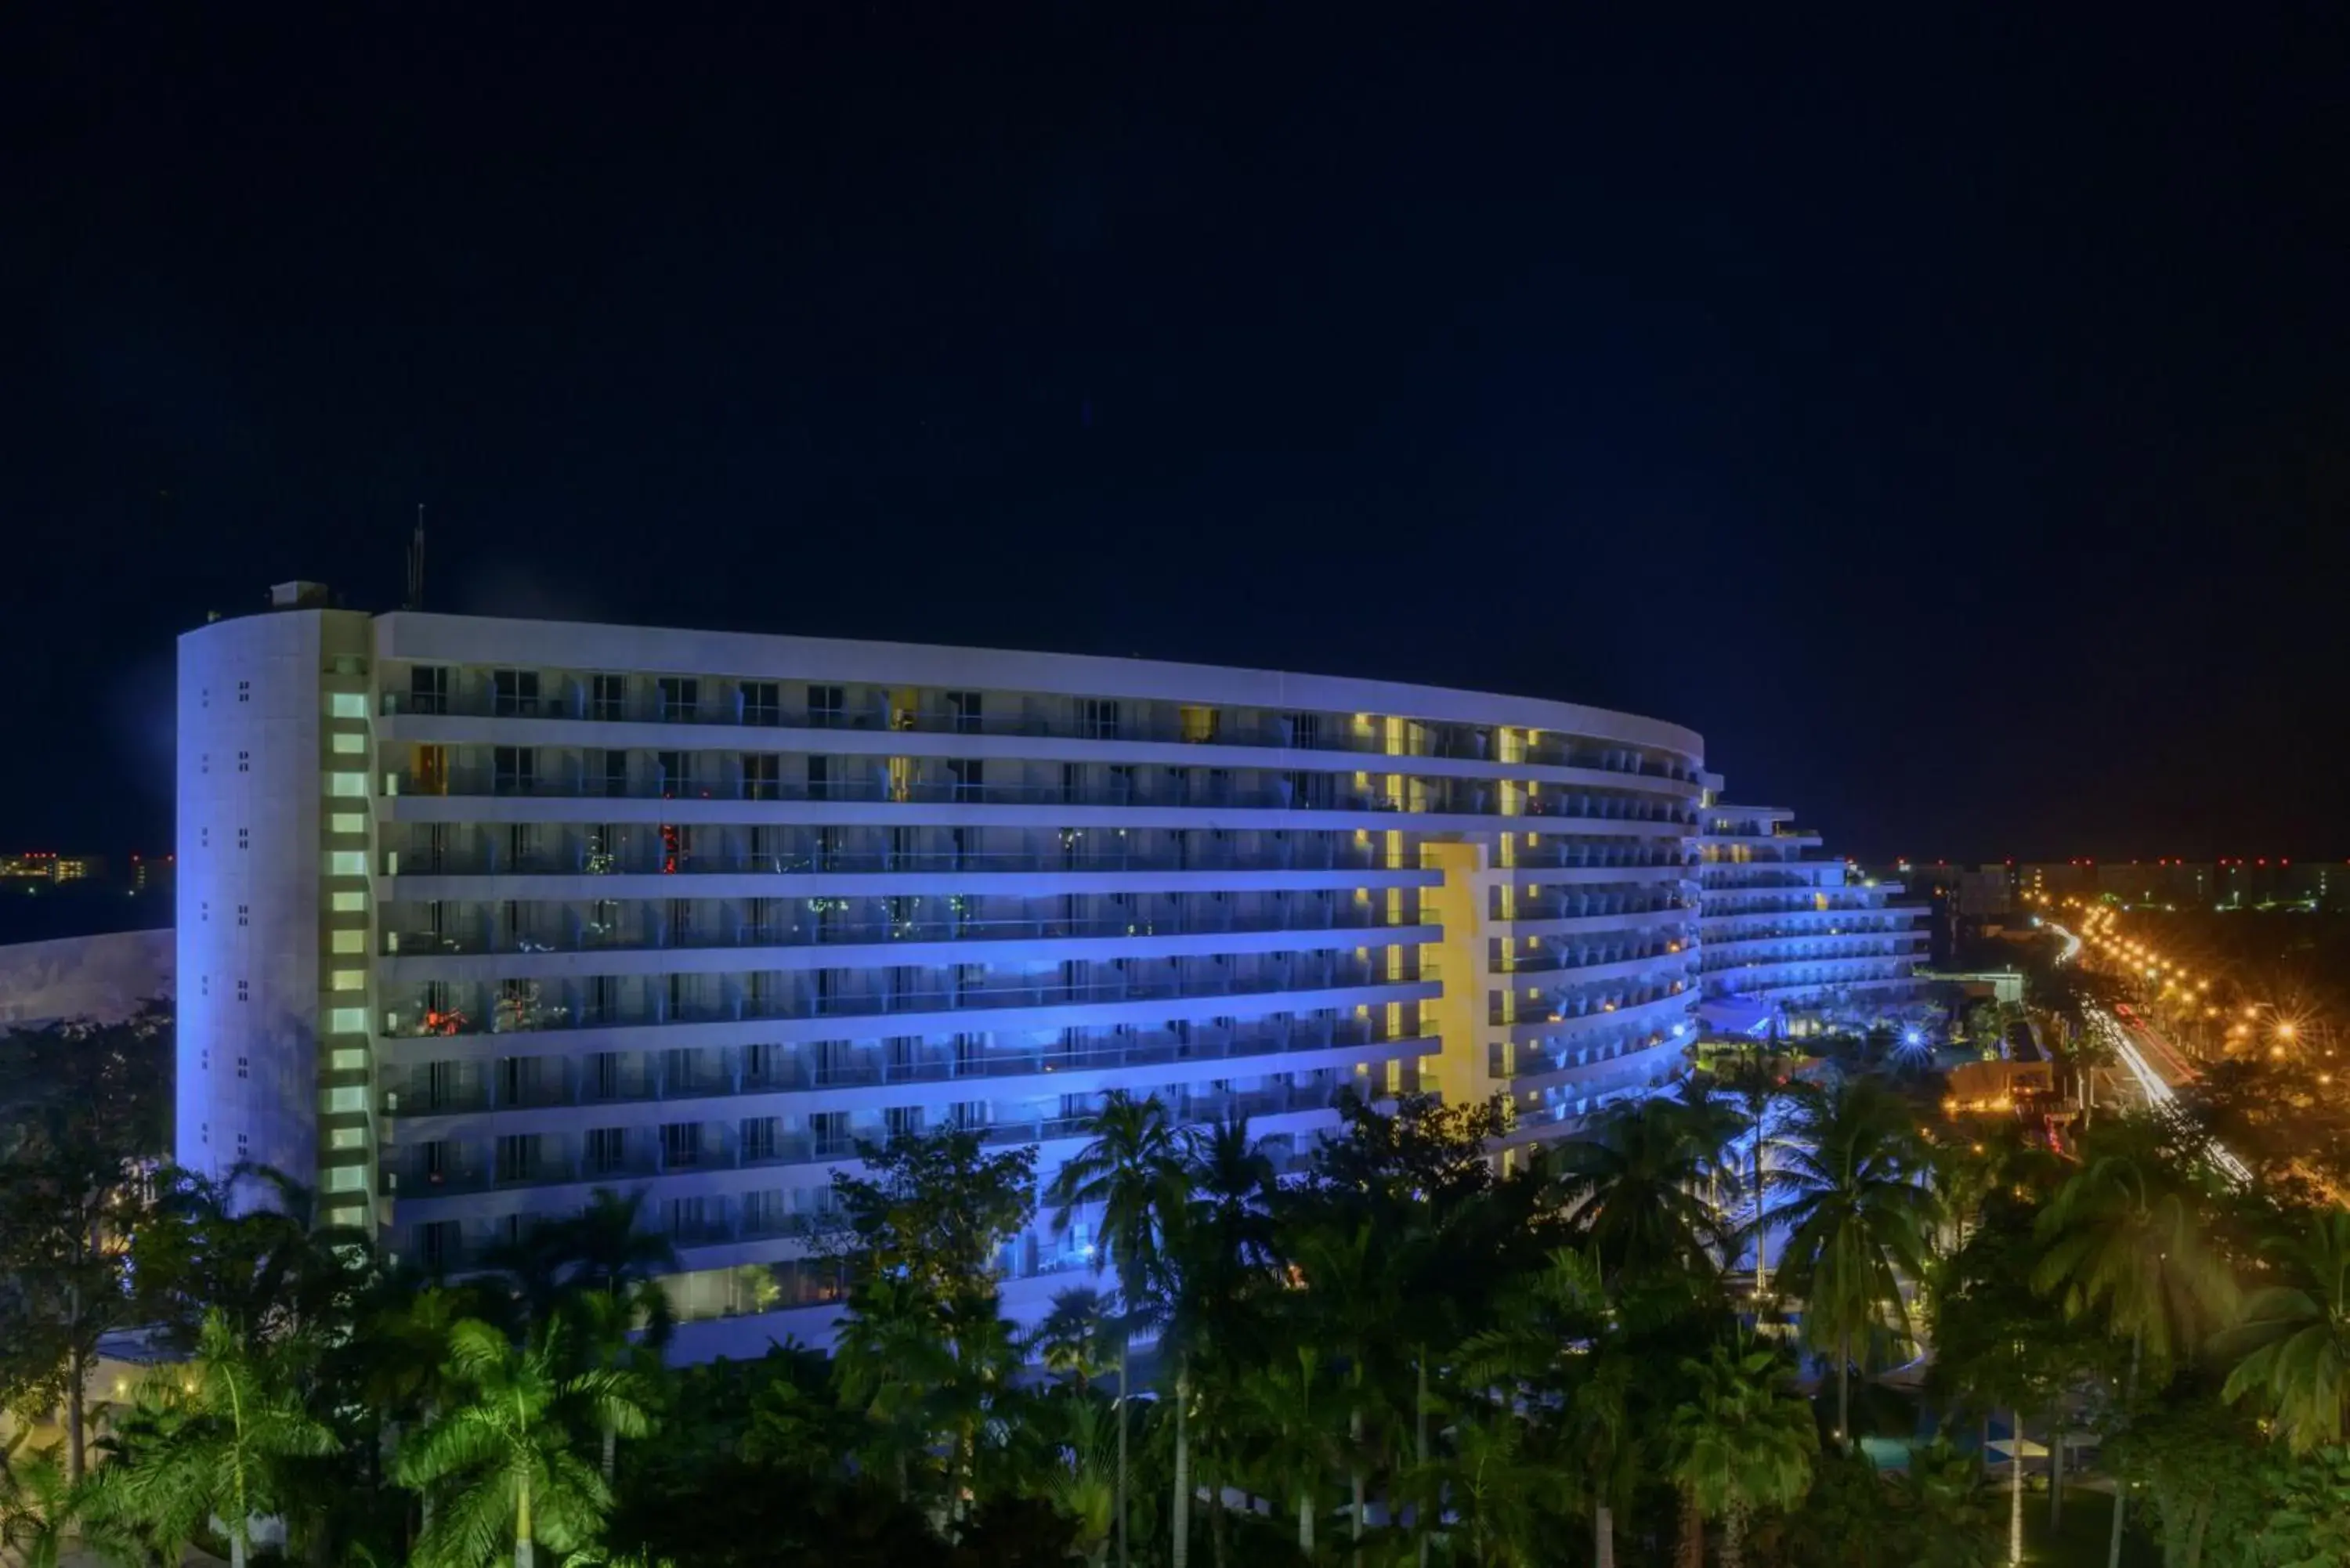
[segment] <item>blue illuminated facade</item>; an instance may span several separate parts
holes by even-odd
[[[291,587],[275,613],[211,625],[182,639],[180,790],[181,1158],[203,1168],[260,1158],[318,1184],[327,1219],[370,1226],[404,1260],[460,1271],[533,1218],[574,1212],[596,1188],[640,1189],[689,1271],[674,1282],[688,1354],[756,1353],[770,1334],[823,1337],[831,1281],[800,1261],[856,1144],[951,1123],[1039,1147],[1048,1175],[1104,1089],[1155,1093],[1191,1123],[1241,1115],[1288,1160],[1333,1123],[1340,1093],[1510,1096],[1523,1139],[1558,1136],[1602,1101],[1668,1082],[1682,1063],[1701,985],[1702,742],[1678,725],[1567,704],[1371,681],[1122,659],[326,608]],[[1024,1236],[1003,1258],[1009,1310],[1029,1314],[1088,1260],[1084,1225]]]

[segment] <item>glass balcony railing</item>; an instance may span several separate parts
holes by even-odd
[[[1557,737],[1503,744],[1490,732],[1460,725],[1420,725],[1392,740],[1382,726],[1365,733],[1339,716],[1323,716],[1310,727],[1285,716],[1218,711],[1202,717],[1148,718],[1127,707],[1115,718],[1050,717],[1024,710],[897,707],[883,703],[837,707],[745,701],[734,682],[714,680],[702,684],[692,703],[634,691],[617,700],[599,701],[588,687],[528,695],[482,690],[441,694],[382,693],[380,711],[386,716],[450,716],[669,724],[689,726],[978,735],[1234,747],[1502,763],[1565,767],[1695,784],[1697,770],[1682,763],[1625,756]]]
[[[1417,846],[1391,852],[1379,846],[1356,843],[1337,834],[1306,834],[1273,846],[1189,848],[1181,852],[1082,848],[1003,852],[950,851],[860,851],[813,848],[762,853],[690,849],[669,853],[656,844],[613,854],[582,847],[515,854],[494,848],[398,849],[385,852],[385,874],[399,876],[509,875],[745,875],[1004,873],[1046,872],[1409,870],[1422,868],[1422,853]]]
[[[768,1019],[845,1018],[1193,1000],[1437,983],[1440,978],[1437,964],[1409,959],[1396,965],[1324,954],[1215,979],[1189,978],[1161,981],[1133,977],[1094,983],[983,983],[940,990],[872,992],[769,999],[745,996],[728,1002],[661,1006],[595,1008],[540,1001],[498,1002],[479,1013],[458,1004],[432,1007],[407,1005],[388,1010],[382,1021],[386,1037],[405,1038],[746,1022]]]
[[[836,780],[715,778],[615,780],[584,774],[504,772],[475,766],[454,766],[430,774],[399,771],[390,774],[388,794],[501,798],[583,798],[723,801],[766,804],[825,803],[972,805],[1081,806],[1162,811],[1253,809],[1404,815],[1440,815],[1488,816],[1511,821],[1535,819],[1648,824],[1661,833],[1682,834],[1689,826],[1684,815],[1641,802],[1626,811],[1586,810],[1581,801],[1549,795],[1523,801],[1505,817],[1494,792],[1469,781],[1457,789],[1436,784],[1398,798],[1376,790],[1199,784],[1179,787],[1155,779],[1149,787],[846,777]]]
[[[1176,916],[1079,920],[1017,919],[836,921],[810,914],[763,925],[737,923],[717,929],[662,931],[651,938],[586,924],[572,930],[396,930],[384,933],[384,952],[409,957],[601,951],[608,952],[954,942],[997,942],[1242,934],[1354,932],[1421,929],[1433,921],[1370,906],[1316,902],[1285,912],[1215,913],[1213,908]]]
[[[902,1051],[877,1045],[786,1059],[767,1073],[702,1073],[681,1077],[652,1068],[609,1074],[586,1060],[555,1064],[567,1069],[562,1077],[518,1086],[479,1076],[457,1078],[422,1067],[386,1074],[379,1105],[386,1116],[439,1116],[558,1106],[736,1098],[848,1088],[970,1081],[978,1084],[1024,1076],[1262,1060],[1332,1050],[1360,1050],[1425,1037],[1411,1029],[1390,1032],[1378,1024],[1355,1020],[1300,1020],[1285,1027],[1149,1031],[1121,1043],[1029,1049],[997,1049],[958,1054],[951,1047]]]

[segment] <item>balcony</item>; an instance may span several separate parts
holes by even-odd
[[[881,1046],[850,1049],[827,1058],[794,1055],[765,1075],[715,1071],[679,1079],[655,1068],[620,1066],[612,1081],[599,1084],[582,1062],[559,1083],[525,1085],[519,1096],[484,1077],[435,1082],[430,1067],[386,1074],[380,1110],[389,1118],[487,1114],[505,1110],[760,1096],[847,1088],[992,1081],[1028,1075],[1069,1075],[1142,1067],[1243,1063],[1333,1050],[1367,1050],[1423,1040],[1411,1027],[1394,1032],[1365,1020],[1307,1020],[1275,1026],[1139,1033],[1124,1042],[1068,1048],[980,1051],[960,1057],[948,1048],[896,1054]]]
[[[734,778],[619,781],[574,773],[508,772],[460,764],[429,775],[395,771],[387,793],[392,798],[628,799],[775,804],[879,804],[902,805],[1074,806],[1164,811],[1240,809],[1407,815],[1487,815],[1503,823],[1539,819],[1582,823],[1643,823],[1676,834],[1687,827],[1686,815],[1664,807],[1617,813],[1577,811],[1555,794],[1523,800],[1506,816],[1486,781],[1432,780],[1400,800],[1377,791],[1316,786],[1301,790],[1210,782],[1174,786],[1154,779],[1151,787],[910,780],[861,776],[822,781]],[[1315,775],[1335,785],[1336,775]]]
[[[501,694],[486,688],[431,696],[392,691],[380,694],[380,712],[386,716],[432,716],[667,724],[686,727],[980,735],[1336,753],[1370,757],[1428,758],[1503,763],[1555,766],[1695,784],[1697,770],[1676,763],[1609,755],[1603,750],[1550,735],[1531,745],[1496,746],[1490,730],[1458,724],[1417,724],[1398,742],[1390,742],[1382,726],[1363,734],[1342,715],[1318,715],[1309,731],[1290,715],[1217,709],[1202,719],[1147,719],[1129,707],[1115,717],[1053,717],[984,704],[980,710],[895,707],[885,703],[820,708],[801,703],[746,704],[736,680],[710,679],[691,705],[636,691],[617,701],[598,701],[586,686],[543,695]]]
[[[1339,833],[1309,833],[1266,850],[1202,847],[1177,853],[1074,848],[1039,852],[858,851],[812,849],[761,854],[691,851],[669,854],[654,846],[619,855],[588,850],[543,851],[520,857],[493,852],[399,850],[386,854],[387,876],[625,875],[781,875],[994,873],[1392,870],[1420,869],[1423,857],[1417,847],[1393,853],[1375,845],[1357,845]]]
[[[1433,923],[1416,915],[1389,913],[1382,908],[1331,901],[1279,913],[1214,913],[1214,907],[1173,917],[1063,920],[1046,919],[836,921],[806,914],[766,924],[734,923],[721,930],[668,933],[664,940],[636,940],[587,922],[571,931],[386,931],[382,941],[385,954],[410,957],[888,945],[892,943],[993,942],[1265,933],[1369,932],[1417,929]]]
[[[1302,956],[1275,972],[1250,972],[1206,981],[1128,980],[1085,984],[975,984],[943,990],[767,999],[746,997],[732,1003],[669,1008],[617,1008],[597,1012],[556,1003],[503,1004],[483,1016],[451,1008],[430,1010],[413,1004],[387,1010],[382,1033],[388,1038],[420,1038],[787,1019],[870,1017],[1261,995],[1436,983],[1440,978],[1436,964],[1409,959],[1395,967],[1324,953]]]

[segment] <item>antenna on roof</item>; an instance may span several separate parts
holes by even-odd
[[[425,548],[424,505],[418,504],[415,529],[408,554],[406,598],[403,607],[410,610],[422,609]]]

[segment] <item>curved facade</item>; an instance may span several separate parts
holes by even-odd
[[[1732,805],[1716,798],[1721,781],[1711,776],[1693,840],[1701,886],[1702,991],[1708,1023],[1735,1033],[1862,1024],[1889,1014],[1918,993],[1914,972],[1926,955],[1925,909],[1900,902],[1898,885],[1849,879],[1845,861],[1820,854],[1821,836],[1793,822],[1794,813],[1784,808]]]
[[[372,1222],[396,1253],[457,1269],[533,1216],[575,1210],[596,1187],[640,1188],[693,1272],[679,1289],[689,1317],[819,1303],[829,1283],[796,1261],[857,1142],[954,1122],[1039,1147],[1047,1174],[1102,1090],[1155,1092],[1192,1122],[1237,1114],[1293,1151],[1332,1123],[1338,1093],[1510,1094],[1529,1137],[1676,1070],[1699,987],[1698,833],[1702,742],[1679,726],[1573,705],[1388,683],[1164,663],[859,642],[296,607],[206,628],[182,639],[180,888],[183,1160],[217,1168],[243,1155],[316,1175],[333,1219]],[[1016,1303],[1090,1261],[1085,1230],[1025,1236],[1003,1261]]]

